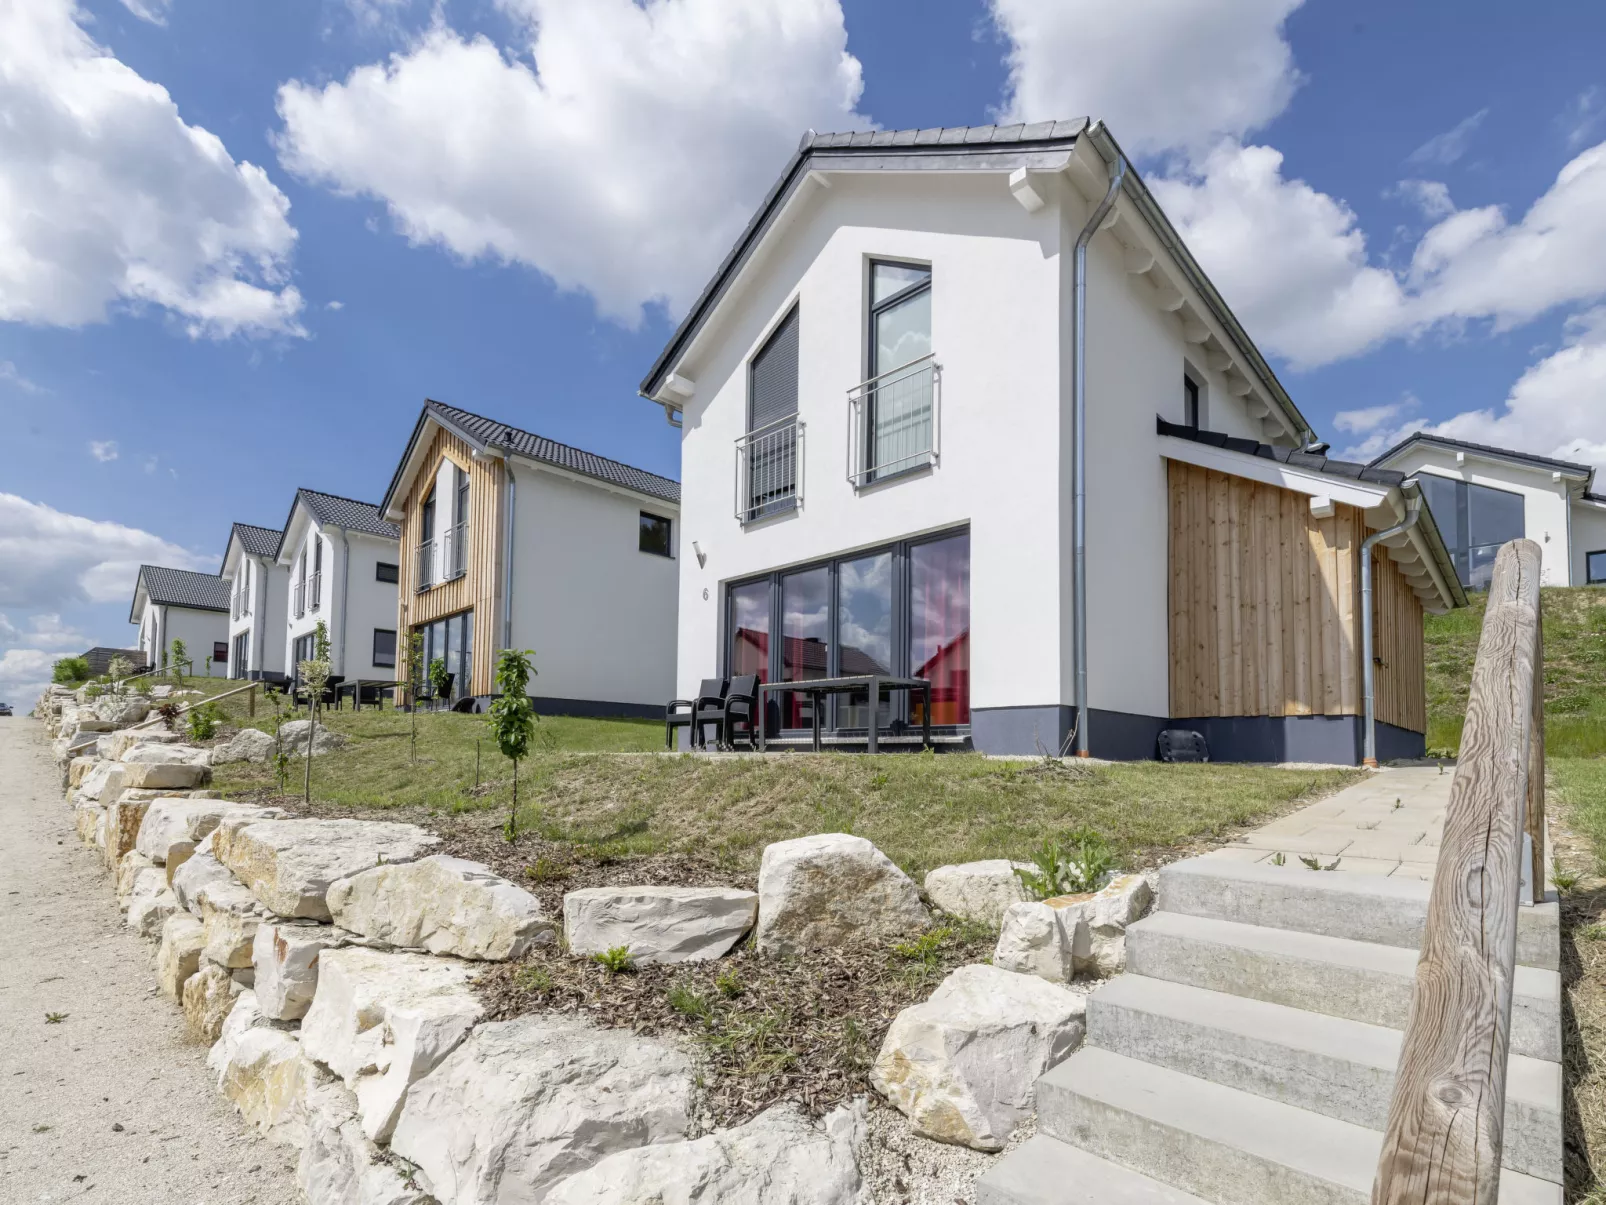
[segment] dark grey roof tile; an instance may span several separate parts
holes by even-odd
[[[237,522],[232,525],[231,535],[239,538],[243,550],[246,554],[255,556],[276,557],[282,537],[282,531]]]
[[[399,539],[399,528],[383,519],[376,505],[301,487],[297,492],[297,500],[302,503],[320,524],[392,539]]]
[[[143,565],[139,571],[150,601],[157,604],[224,612],[229,611],[230,581],[216,574],[205,574],[173,568]]]

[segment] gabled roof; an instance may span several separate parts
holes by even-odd
[[[231,527],[231,537],[238,537],[245,554],[271,558],[276,557],[283,534],[280,530],[272,529],[236,522]]]
[[[321,526],[328,526],[390,539],[399,539],[400,531],[397,526],[384,520],[377,505],[300,487],[296,493],[286,525],[288,531],[297,504],[305,506],[312,518]]]
[[[390,510],[401,485],[403,476],[429,419],[457,434],[477,450],[496,448],[677,505],[680,500],[680,482],[570,446],[495,420],[431,400],[426,401],[407,446],[377,511],[382,514]]]
[[[1486,445],[1455,439],[1418,430],[1374,459],[1371,464],[1378,465],[1399,455],[1418,443],[1504,460],[1549,472],[1556,472],[1584,478],[1586,486],[1593,480],[1594,470],[1592,466]]]
[[[141,582],[150,602],[161,605],[172,605],[192,609],[225,612],[229,610],[230,580],[215,574],[206,574],[166,567],[142,565],[137,579],[135,595],[137,599]],[[131,605],[130,622],[138,622]]]
[[[793,156],[639,385],[639,395],[657,401],[666,378],[718,305],[730,285],[812,171],[938,170],[1062,170],[1084,136],[1106,163],[1125,157],[1103,123],[1078,118],[1025,124],[830,133],[806,132]],[[1215,319],[1243,353],[1251,372],[1297,432],[1309,433],[1311,427],[1155,201],[1129,159],[1121,188]]]

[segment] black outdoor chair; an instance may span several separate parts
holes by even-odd
[[[451,709],[454,713],[467,714],[476,714],[480,711],[478,699],[471,695],[463,697],[453,704]]]
[[[758,675],[743,675],[731,679],[728,691],[718,708],[699,708],[697,714],[699,728],[704,723],[718,721],[719,744],[726,749],[734,749],[738,728],[742,729],[749,748],[757,750]]]
[[[673,699],[666,707],[665,721],[666,727],[666,748],[674,749],[674,730],[679,727],[690,728],[690,743],[695,748],[703,747],[702,730],[695,720],[697,712],[705,706],[722,706],[726,683],[724,679],[705,679],[700,683],[697,699]]]

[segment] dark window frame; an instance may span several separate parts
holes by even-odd
[[[1488,582],[1478,583],[1473,582],[1473,555],[1477,550],[1495,547],[1504,541],[1479,540],[1473,527],[1474,490],[1503,497],[1507,504],[1515,503],[1522,515],[1522,528],[1513,539],[1525,535],[1527,528],[1526,495],[1521,492],[1438,473],[1422,472],[1418,476],[1426,500],[1458,576],[1464,588],[1474,590],[1485,589]],[[1455,499],[1452,513],[1442,514],[1432,507],[1432,495],[1437,488],[1449,490]]]
[[[213,664],[228,665],[230,656],[229,647],[229,641],[214,641],[212,658]]]
[[[638,551],[645,554],[660,556],[666,559],[674,559],[673,530],[674,522],[672,518],[645,511],[640,511],[638,521]],[[662,524],[664,532],[664,547],[661,552],[656,548],[646,546],[646,537],[649,529],[648,520]]]
[[[373,632],[371,647],[372,656],[370,661],[374,666],[395,669],[397,662],[398,647],[398,630],[375,628]],[[389,635],[391,648],[388,661],[382,659],[379,644],[381,635]]]
[[[390,563],[379,561],[376,565],[376,583],[399,584],[399,563]],[[391,576],[384,575],[386,570],[390,571]]]
[[[884,553],[892,555],[892,676],[909,677],[913,670],[909,664],[910,608],[910,550],[970,533],[970,525],[966,523],[939,531],[856,549],[724,582],[719,637],[719,663],[722,676],[731,676],[731,641],[735,630],[732,591],[761,582],[767,583],[769,596],[769,661],[765,681],[780,681],[784,651],[784,621],[781,580],[791,575],[824,568],[828,569],[829,644],[827,677],[840,675],[840,565]],[[836,727],[836,702],[832,699],[822,720],[822,730],[841,736],[863,731]],[[891,721],[909,723],[909,699],[902,693],[891,697]],[[970,732],[970,724],[958,725],[933,725],[933,732],[960,735]],[[806,730],[783,728],[781,735],[795,735]]]
[[[1205,421],[1204,410],[1204,392],[1202,384],[1193,373],[1185,368],[1183,375],[1183,426],[1195,431],[1203,429]]]
[[[1591,571],[1591,558],[1597,556],[1606,557],[1606,548],[1584,552],[1585,564],[1585,582],[1589,585],[1606,585],[1606,571],[1599,577],[1594,576]]]
[[[866,258],[864,347],[862,380],[867,382],[882,374],[899,369],[901,365],[883,367],[879,363],[876,323],[880,315],[923,293],[932,294],[934,287],[935,268],[932,262],[884,256],[871,256]],[[922,270],[926,273],[925,279],[906,286],[877,303],[874,299],[875,271],[878,266],[899,267]],[[867,470],[864,487],[927,472],[932,467],[928,464],[915,464],[889,470]],[[875,425],[874,404],[864,404],[858,423],[858,437],[864,457],[868,457],[873,443]]]

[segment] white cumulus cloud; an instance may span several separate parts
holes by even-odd
[[[166,89],[138,74],[89,37],[71,0],[0,0],[0,233],[0,321],[71,327],[105,320],[113,309],[154,307],[173,315],[192,337],[301,332],[301,297],[287,277],[296,234],[288,219],[288,199],[255,164],[235,161],[215,134],[184,122]],[[160,16],[166,5],[130,4],[130,10]]]
[[[108,440],[104,441],[89,441],[89,452],[93,459],[103,463],[116,460],[119,456],[119,448],[116,440]]]
[[[647,303],[684,311],[740,231],[805,128],[865,128],[855,108],[862,89],[860,64],[846,49],[846,30],[838,0],[505,0],[502,6],[523,34],[515,46],[462,35],[439,21],[404,50],[328,84],[289,81],[278,93],[280,162],[295,174],[340,192],[382,201],[398,229],[415,244],[438,244],[461,258],[514,262],[536,268],[563,289],[589,292],[602,314],[631,325]]]

